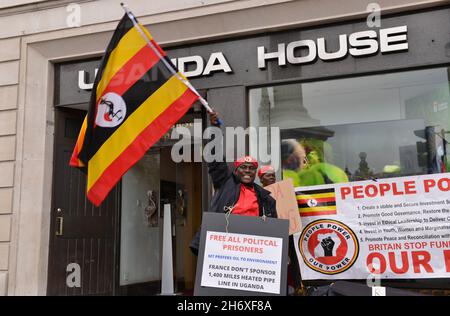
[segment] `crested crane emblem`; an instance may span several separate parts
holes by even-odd
[[[110,92],[105,94],[99,101],[96,119],[96,124],[102,127],[106,127],[110,128],[118,126],[122,123],[126,116],[126,106],[125,102],[121,96],[115,93]]]

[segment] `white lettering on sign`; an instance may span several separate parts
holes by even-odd
[[[182,57],[181,58],[175,59],[171,59],[172,62],[178,69],[181,72],[187,77],[192,77],[201,76],[203,72],[204,66],[204,61],[202,57],[198,55],[194,56]],[[195,67],[193,70],[187,71],[187,65],[190,65],[188,64],[195,65]]]
[[[264,68],[266,67],[265,62],[266,60],[271,59],[278,59],[278,65],[281,66],[285,66],[286,64],[286,53],[285,44],[278,44],[278,51],[277,51],[270,53],[266,53],[265,51],[265,47],[260,45],[257,49],[258,53],[258,68]],[[290,49],[289,53],[293,56],[294,56],[293,47],[291,46],[292,52]]]
[[[399,26],[401,27],[396,27],[385,29],[380,29],[380,47],[382,53],[399,51],[403,51],[408,49],[407,36],[407,26]]]
[[[286,66],[286,61],[292,64],[304,64],[314,61],[318,56],[321,60],[328,61],[338,60],[345,57],[349,54],[355,57],[366,56],[376,54],[379,50],[381,53],[398,52],[408,50],[407,33],[407,26],[400,26],[378,30],[379,34],[374,30],[356,32],[349,35],[345,34],[340,34],[338,38],[339,42],[339,46],[337,50],[331,51],[327,49],[326,39],[322,37],[317,39],[317,43],[312,40],[304,40],[292,42],[287,44],[283,43],[278,44],[278,51],[268,52],[264,46],[257,46],[258,68],[265,69],[267,65],[267,61],[276,59],[279,66]],[[304,53],[299,57],[300,48]]]
[[[316,51],[316,44],[314,41],[310,40],[303,40],[301,41],[297,41],[289,43],[287,47],[287,59],[289,63],[294,64],[301,64],[311,62],[315,60],[317,56]],[[309,52],[314,52],[306,56],[301,56],[297,57],[294,53],[295,49],[302,48],[300,47],[304,47],[307,48]],[[263,49],[264,51],[264,47],[260,47]]]
[[[379,47],[378,43],[376,39],[378,34],[373,30],[368,30],[370,31],[365,31],[353,33],[349,36],[349,43],[352,48],[349,51],[351,55],[356,57],[375,54],[378,52]]]
[[[318,47],[318,52],[319,58],[325,61],[334,60],[340,59],[345,57],[347,54],[348,49],[347,44],[347,35],[343,34],[339,36],[339,50],[331,53],[326,51],[326,45],[325,38],[319,38],[317,39]]]
[[[338,37],[339,45],[337,49],[330,49],[327,45],[327,40],[323,37],[319,38],[315,41],[309,39],[296,41],[288,43],[278,43],[276,51],[268,52],[265,46],[257,46],[257,56],[258,68],[263,69],[267,68],[267,61],[273,60],[277,60],[278,66],[286,66],[287,63],[296,65],[314,62],[318,58],[324,61],[333,61],[345,58],[349,54],[354,57],[370,56],[379,53],[388,53],[404,51],[408,51],[407,32],[407,26],[400,26],[380,29],[378,33],[373,30],[356,32],[349,35],[341,33]],[[233,71],[223,52],[215,52],[210,54],[207,62],[201,55],[195,55],[171,59],[172,63],[188,78],[206,76],[221,72],[226,73],[232,73]],[[78,87],[82,90],[91,90],[93,87],[93,80],[88,80],[86,71],[82,70],[78,72]],[[98,69],[95,69],[96,76]]]
[[[79,89],[84,90],[90,90],[92,89],[94,84],[92,79],[92,82],[86,82],[87,78],[87,72],[83,70],[80,70],[78,73],[78,85]],[[98,70],[96,67],[94,78],[97,74]]]
[[[204,65],[204,61],[202,57],[198,55],[171,59],[172,62],[178,69],[181,72],[187,77],[207,76],[215,72],[220,72],[231,73],[232,70],[223,53],[221,52],[216,52],[211,54],[205,66]],[[193,65],[195,68],[191,70],[187,71],[187,65],[189,64]]]
[[[201,76],[207,76],[217,72],[232,73],[232,69],[229,64],[222,52],[215,52],[210,55],[206,63],[206,67],[203,57],[197,55],[177,58],[171,59],[172,63],[176,66],[178,70],[182,73],[188,78],[196,77]],[[92,79],[91,82],[87,82],[87,72],[81,69],[78,73],[78,85],[79,89],[84,90],[92,90],[94,84]],[[96,76],[98,69],[95,69],[95,76]]]

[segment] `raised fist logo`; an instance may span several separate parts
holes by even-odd
[[[336,252],[338,248],[341,243],[341,241],[334,231],[333,233],[325,234],[319,234],[317,237],[319,244],[315,247],[314,251],[314,255],[316,258],[325,257],[332,257],[336,256]]]
[[[325,275],[333,275],[341,273],[349,269],[357,260],[359,253],[359,249],[358,236],[345,224],[336,220],[330,219],[322,219],[313,221],[303,228],[302,233],[297,240],[300,252],[306,265],[312,270]]]
[[[323,239],[320,244],[324,250],[324,256],[329,257],[329,256],[333,256],[333,250],[335,243],[331,238],[332,237],[328,237],[324,239]]]

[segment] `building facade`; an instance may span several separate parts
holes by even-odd
[[[206,1],[160,1],[151,5],[134,0],[127,4],[197,88],[218,111],[227,126],[272,126],[280,128],[280,142],[302,138],[314,142],[327,140],[331,144],[333,161],[353,181],[394,174],[401,176],[449,171],[444,166],[436,172],[416,143],[433,127],[434,134],[448,130],[450,39],[450,1],[377,1],[382,10],[379,26],[369,23],[368,1],[295,1],[224,0]],[[123,12],[118,1],[31,1],[9,0],[0,4],[0,227],[0,295],[157,294],[161,278],[161,203],[172,203],[173,209],[174,272],[178,291],[189,294],[193,287],[196,259],[186,247],[200,225],[202,210],[206,209],[211,192],[205,164],[200,163],[174,163],[170,157],[172,141],[165,138],[127,174],[99,210],[85,203],[82,175],[68,168],[67,164],[87,103],[95,68]],[[192,129],[196,121],[206,125],[206,116],[201,107],[195,105],[179,124]],[[66,278],[77,269],[81,269],[81,285]],[[278,151],[279,157],[284,155],[282,146]]]

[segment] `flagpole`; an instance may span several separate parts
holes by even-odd
[[[198,96],[201,103],[209,113],[214,113],[213,109],[210,107],[208,103],[198,92],[191,84],[189,81],[182,77],[162,55],[159,51],[149,39],[143,31],[137,21],[133,13],[129,9],[125,3],[121,3],[122,7],[137,29],[140,34],[145,40],[147,44],[165,65],[173,75],[174,75],[180,80],[194,93]],[[222,121],[218,117],[217,120],[218,125],[223,125]]]

